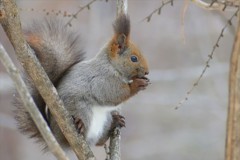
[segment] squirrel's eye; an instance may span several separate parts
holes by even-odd
[[[138,58],[135,56],[131,56],[131,61],[134,62],[138,62]]]

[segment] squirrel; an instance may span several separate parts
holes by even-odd
[[[146,76],[149,72],[148,65],[146,60],[140,51],[130,40],[130,19],[128,15],[124,14],[120,14],[113,24],[114,33],[110,41],[106,43],[97,55],[93,58],[89,60],[84,60],[85,54],[79,46],[81,44],[79,36],[64,25],[61,21],[54,19],[46,19],[40,22],[34,22],[31,27],[24,31],[26,40],[35,53],[50,79],[56,88],[60,97],[63,101],[66,108],[72,117],[78,133],[83,135],[89,145],[104,145],[108,139],[112,130],[117,126],[125,127],[125,118],[121,115],[114,112],[121,106],[119,105],[134,95],[148,86],[149,80]],[[33,98],[38,108],[45,119],[57,140],[63,148],[69,148],[69,145],[53,117],[52,116],[42,98],[32,83],[30,78],[25,75],[26,82]],[[29,114],[24,108],[23,104],[17,95],[15,101],[16,110],[15,115],[20,131],[45,144],[41,135]]]

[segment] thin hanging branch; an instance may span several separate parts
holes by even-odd
[[[210,62],[213,58],[213,56],[215,52],[216,48],[220,47],[219,46],[219,43],[222,38],[223,38],[224,34],[225,31],[227,27],[232,25],[232,21],[234,17],[236,17],[239,11],[239,7],[230,18],[222,29],[217,39],[216,43],[215,43],[211,52],[208,56],[208,58],[206,62],[206,64],[202,71],[200,75],[189,90],[187,92],[184,98],[180,101],[179,102],[175,107],[175,109],[178,109],[183,103],[187,101],[189,96],[195,88],[199,83],[206,71],[210,66]]]
[[[27,111],[31,114],[31,116],[36,124],[43,137],[47,144],[50,151],[54,154],[57,159],[62,160],[69,160],[69,159],[58,143],[50,130],[50,129],[42,116],[34,102],[34,101],[29,92],[26,85],[21,77],[19,70],[17,69],[5,50],[1,43],[0,44],[0,60],[6,69],[9,75],[12,79],[19,94],[23,101]]]
[[[165,0],[167,1],[162,1],[162,2],[161,6],[152,11],[150,14],[143,19],[141,20],[143,21],[147,20],[147,22],[150,22],[151,19],[154,14],[157,13],[159,15],[160,15],[163,7],[168,4],[171,4],[172,7],[173,5],[174,0]]]
[[[93,0],[91,1],[85,5],[84,6],[80,6],[78,10],[74,13],[71,13],[65,10],[53,10],[55,9],[49,10],[44,8],[44,9],[27,8],[19,8],[19,11],[35,12],[39,13],[43,13],[48,16],[49,15],[58,16],[62,16],[63,18],[67,17],[65,18],[70,18],[67,23],[66,26],[70,26],[71,28],[72,24],[72,21],[75,19],[77,19],[77,17],[81,11],[82,12],[85,8],[86,9],[90,10],[90,6],[95,2],[98,0]],[[107,2],[108,2],[108,0],[104,0]]]
[[[51,9],[53,10],[42,9],[28,8],[19,8],[19,12],[20,11],[24,12],[22,11],[31,12],[44,13],[46,16],[51,15],[66,17],[73,17],[73,14],[66,11],[58,10]]]
[[[96,1],[98,0],[93,0],[91,1],[82,7],[79,8],[79,10],[77,10],[77,12],[73,14],[72,13],[72,18],[67,22],[66,26],[70,26],[71,27],[72,26],[71,22],[75,19],[77,19],[78,14],[85,9],[85,8],[90,9],[90,5]]]
[[[17,56],[19,60],[22,64],[24,68],[32,79],[36,87],[46,103],[59,126],[72,148],[75,152],[78,158],[82,160],[87,159],[94,159],[94,156],[83,136],[78,134],[74,125],[71,117],[68,113],[64,106],[62,101],[58,95],[56,89],[53,85],[31,49],[28,45],[23,36],[22,32],[21,23],[20,23],[18,11],[15,1],[11,0],[0,0],[0,10],[4,9],[0,13],[4,13],[4,17],[1,17],[0,20],[2,26],[14,48]]]

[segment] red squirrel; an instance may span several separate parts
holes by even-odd
[[[149,80],[146,76],[149,72],[148,65],[146,60],[141,52],[130,40],[130,20],[128,15],[120,14],[113,24],[114,34],[109,42],[106,43],[96,56],[89,60],[84,61],[84,54],[79,46],[79,36],[58,20],[49,19],[39,22],[35,22],[30,28],[25,31],[26,40],[35,53],[50,79],[57,89],[60,97],[63,101],[66,108],[72,117],[79,134],[83,134],[87,142],[91,145],[103,145],[109,137],[110,133],[114,127],[118,126],[122,127],[125,126],[124,116],[112,113],[118,109],[120,104],[148,86]],[[31,93],[38,107],[51,129],[58,142],[65,148],[69,147],[68,143],[50,112],[46,112],[47,108],[43,100],[31,82],[30,78],[26,78],[27,83]],[[24,108],[20,100],[16,97],[16,117],[20,130],[24,133],[36,138],[41,142],[44,142],[36,126],[28,113]]]

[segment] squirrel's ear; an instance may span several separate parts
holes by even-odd
[[[130,28],[130,23],[129,16],[125,14],[120,14],[118,16],[113,24],[114,34],[111,45],[110,44],[111,56],[114,57],[123,53],[124,49],[127,45],[129,40]]]
[[[118,15],[118,16],[113,24],[113,27],[115,35],[119,41],[119,39],[124,39],[126,42],[129,38],[130,30],[130,20],[128,15],[124,14],[122,14]],[[122,37],[125,36],[125,38]]]
[[[117,42],[120,48],[123,48],[126,44],[127,37],[123,34],[121,34],[117,36]]]

